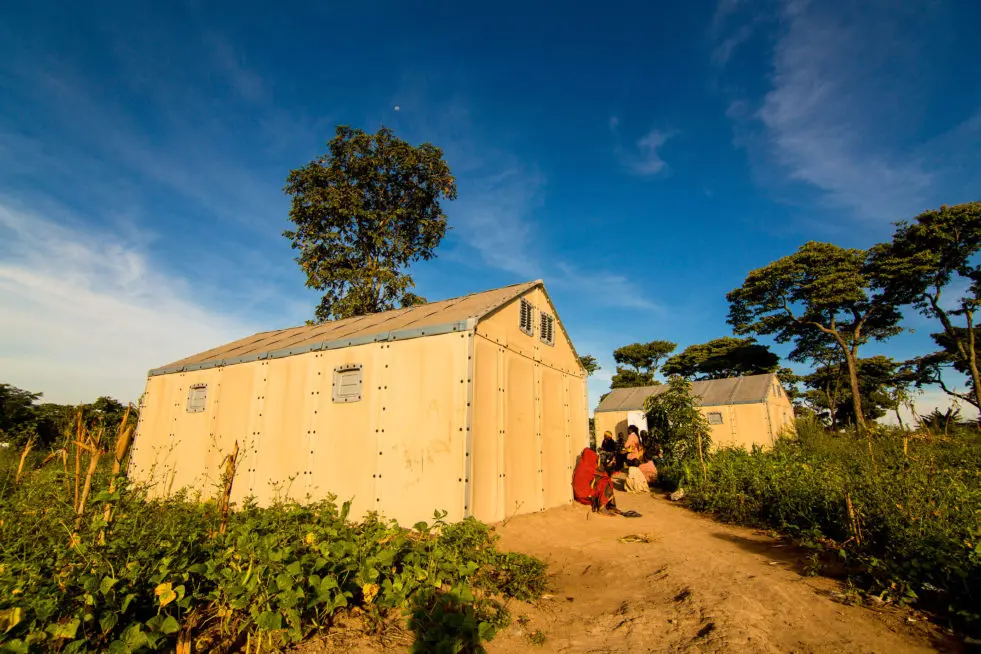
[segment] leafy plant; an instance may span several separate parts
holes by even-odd
[[[91,479],[91,500],[111,509],[77,513],[73,495],[72,473],[59,464],[34,469],[19,483],[13,483],[16,457],[4,453],[0,470],[0,650],[15,652],[59,650],[80,652],[160,650],[209,651],[260,646],[264,649],[283,649],[331,626],[337,613],[357,606],[378,621],[391,613],[405,612],[419,631],[420,651],[474,651],[510,620],[504,604],[509,598],[533,599],[545,590],[545,564],[524,555],[497,551],[492,530],[473,519],[449,526],[440,514],[408,531],[371,514],[359,523],[349,520],[349,504],[338,505],[331,500],[306,504],[282,503],[263,508],[249,502],[226,515],[220,502],[201,502],[180,492],[165,500],[147,500],[145,492],[105,465],[98,466]]]
[[[699,406],[697,398],[692,395],[692,382],[682,377],[675,376],[669,379],[667,389],[663,392],[648,398],[645,402],[645,408],[652,433],[658,434],[664,457],[669,465],[684,465],[691,461],[698,460],[704,474],[704,457],[711,444],[711,429]]]
[[[981,603],[981,556],[977,553],[981,526],[981,438],[976,429],[957,426],[957,438],[941,438],[880,428],[875,432],[871,454],[856,431],[830,435],[814,420],[796,422],[797,439],[782,439],[771,450],[718,449],[707,458],[705,478],[682,465],[665,469],[670,483],[685,484],[687,503],[696,510],[709,511],[723,520],[776,529],[840,556],[855,582],[871,593],[900,602],[914,603],[942,614],[966,629],[981,629],[976,607]]]

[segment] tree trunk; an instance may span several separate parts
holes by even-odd
[[[979,403],[979,389],[981,389],[981,373],[977,364],[976,351],[976,346],[973,321],[973,310],[969,308],[965,307],[965,311],[968,330],[967,356],[969,364],[973,386],[970,393],[973,398],[975,407],[981,408],[981,403]]]
[[[854,353],[846,349],[845,354],[846,363],[848,371],[853,406],[855,417],[856,427],[860,433],[865,433],[868,429],[862,411],[862,403],[859,386],[857,367],[857,362]]]

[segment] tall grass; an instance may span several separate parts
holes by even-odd
[[[874,437],[870,453],[866,440],[853,434],[830,434],[814,422],[798,421],[796,438],[782,438],[772,450],[721,449],[709,458],[706,477],[690,466],[677,465],[665,470],[670,483],[684,485],[691,508],[712,513],[726,521],[773,528],[837,552],[869,589],[882,597],[915,603],[945,615],[970,631],[981,629],[981,556],[978,551],[981,536],[981,437],[974,428],[962,429],[949,437],[924,433],[911,436],[898,430],[880,429]]]

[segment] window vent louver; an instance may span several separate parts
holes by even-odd
[[[541,341],[549,345],[554,345],[554,317],[541,313],[540,335]]]
[[[522,331],[532,337],[534,328],[533,321],[534,307],[526,299],[521,299],[519,305],[519,326]]]

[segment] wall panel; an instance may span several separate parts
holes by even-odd
[[[504,512],[506,517],[521,513],[533,512],[541,509],[541,489],[539,481],[540,457],[536,435],[535,404],[534,363],[527,358],[506,350],[504,358],[506,369],[504,392],[506,405],[504,458],[505,462],[505,501]]]
[[[474,345],[475,368],[472,413],[472,514],[479,519],[488,522],[494,522],[503,519],[504,498],[501,494],[503,471],[500,466],[502,435],[498,419],[500,392],[498,364],[499,346],[477,336]]]

